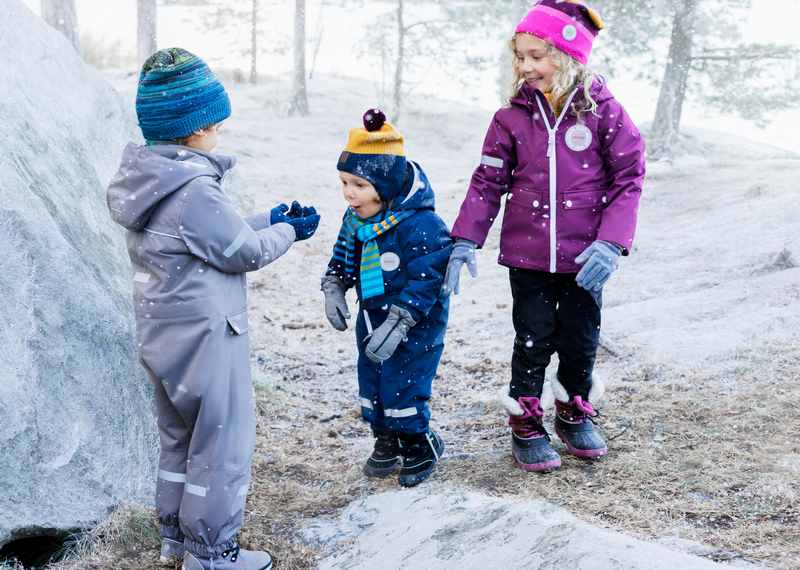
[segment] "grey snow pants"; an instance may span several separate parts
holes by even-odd
[[[191,314],[191,307],[183,307],[178,316],[139,319],[141,362],[155,388],[155,398],[161,449],[156,494],[156,505],[163,537],[183,540],[188,550],[203,557],[217,556],[236,544],[236,537],[242,525],[245,501],[249,485],[251,460],[255,442],[255,417],[253,391],[250,375],[246,309],[227,315]]]

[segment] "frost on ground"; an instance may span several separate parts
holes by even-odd
[[[671,570],[678,567],[700,570],[723,569],[723,565],[669,549],[664,546],[638,540],[584,523],[565,510],[544,501],[512,499],[456,490],[452,486],[433,484],[406,491],[392,491],[362,498],[350,504],[339,517],[312,523],[304,533],[308,540],[316,541],[328,549],[332,544],[340,547],[318,564],[320,570],[351,568],[427,568],[475,570],[490,568],[516,569],[571,568],[578,570],[601,570],[612,568],[623,570]]]
[[[479,258],[479,280],[464,279],[461,295],[454,299],[445,353],[434,389],[433,420],[449,445],[444,462],[421,496],[476,496],[512,508],[566,509],[586,524],[665,544],[723,564],[751,561],[785,569],[796,568],[800,559],[800,444],[797,412],[800,314],[800,196],[796,191],[798,157],[712,133],[690,131],[689,154],[673,165],[651,165],[634,253],[608,285],[598,369],[609,385],[600,425],[610,440],[610,456],[591,464],[566,456],[561,471],[544,476],[523,473],[511,462],[505,417],[493,403],[496,392],[508,383],[513,333],[507,272],[496,264],[499,220]],[[267,80],[261,86],[232,86],[234,115],[224,126],[221,151],[239,155],[240,201],[267,212],[276,202],[296,199],[316,205],[323,216],[317,235],[250,279],[250,329],[259,413],[258,440],[243,545],[271,549],[282,569],[310,568],[328,556],[350,556],[335,540],[310,540],[307,530],[364,504],[379,504],[396,494],[396,481],[366,481],[359,470],[371,447],[368,428],[359,422],[353,332],[337,333],[326,324],[319,285],[344,210],[335,165],[350,128],[358,125],[363,111],[376,104],[370,84],[319,76],[310,84],[312,116],[287,119],[288,83]],[[492,113],[449,102],[425,100],[425,113],[408,111],[400,128],[407,139],[407,154],[428,171],[443,219],[453,221],[474,166]],[[153,545],[118,558],[117,568],[155,568]],[[396,529],[382,540],[404,547],[402,529],[373,509],[372,531]],[[135,77],[118,82],[130,100]]]

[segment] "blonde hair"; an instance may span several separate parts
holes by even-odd
[[[552,60],[556,69],[553,78],[550,100],[556,115],[560,114],[569,96],[576,87],[581,86],[583,91],[584,99],[581,103],[572,103],[573,113],[580,119],[583,113],[589,113],[596,114],[597,102],[591,97],[591,88],[597,75],[586,66],[580,63],[548,42],[542,40],[546,46],[546,56]],[[509,44],[512,54],[513,81],[510,99],[516,96],[524,83],[524,79],[519,72],[516,54],[516,36],[510,40]]]

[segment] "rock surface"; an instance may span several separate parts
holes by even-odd
[[[16,0],[6,1],[0,23],[0,51],[5,55],[0,73],[0,290],[3,306],[0,333],[0,544],[38,530],[81,527],[99,519],[117,502],[144,499],[153,493],[156,443],[148,386],[136,363],[128,262],[121,232],[112,225],[105,206],[105,186],[116,168],[123,144],[135,135],[135,126],[115,91],[81,60],[67,41]]]
[[[583,523],[560,507],[538,500],[525,501],[460,491],[446,486],[429,484],[413,490],[392,491],[355,500],[338,519],[317,522],[306,530],[306,538],[312,542],[324,544],[326,550],[334,552],[319,563],[319,570],[370,568],[399,569],[403,568],[472,569],[501,568],[505,570],[521,569],[630,570],[671,570],[676,568],[707,570],[732,567]]]

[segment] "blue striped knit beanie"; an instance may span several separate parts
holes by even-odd
[[[200,58],[182,48],[170,48],[157,51],[144,63],[140,75],[136,101],[136,109],[139,125],[147,142],[170,141],[187,137],[196,131],[221,122],[231,115],[230,100],[223,86]]]

